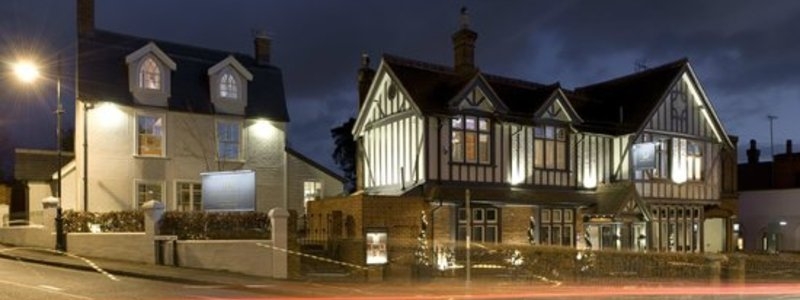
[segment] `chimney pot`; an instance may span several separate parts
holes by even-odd
[[[375,72],[370,65],[370,56],[366,53],[362,53],[361,60],[361,66],[358,71],[358,81],[359,103],[359,108],[363,106],[366,97],[370,86],[374,78]]]
[[[467,76],[473,75],[475,73],[476,69],[474,62],[475,43],[477,38],[477,33],[469,29],[469,19],[466,7],[462,7],[460,18],[460,29],[452,35],[452,40],[454,48],[454,64],[455,72],[460,75]]]
[[[757,145],[755,140],[751,138],[750,143],[750,147],[746,152],[748,163],[749,164],[755,164],[759,162],[760,150],[757,149]]]
[[[266,65],[270,64],[271,56],[271,40],[265,31],[261,30],[254,30],[254,39],[255,51],[254,56],[258,65]]]
[[[77,0],[77,31],[79,36],[93,33],[95,28],[94,27],[94,0]]]

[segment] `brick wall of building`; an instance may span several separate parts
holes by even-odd
[[[527,206],[506,206],[501,208],[501,225],[502,231],[501,236],[503,244],[528,244],[528,232],[530,221],[530,217],[536,214],[535,208]]]

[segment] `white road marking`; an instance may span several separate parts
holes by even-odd
[[[57,287],[46,285],[38,285],[38,287],[50,290],[57,291],[63,291],[63,289]]]
[[[217,289],[224,288],[227,286],[223,285],[184,285],[183,288],[192,289]]]
[[[259,288],[270,288],[276,286],[274,285],[245,285],[245,287],[250,288],[258,289]]]

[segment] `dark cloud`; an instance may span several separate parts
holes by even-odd
[[[464,4],[469,8],[472,28],[479,33],[476,62],[483,71],[546,83],[560,81],[565,87],[575,87],[627,74],[633,71],[637,60],[653,66],[688,56],[729,133],[740,135],[743,141],[753,138],[765,141],[769,138],[766,114],[776,114],[775,139],[798,138],[798,133],[787,120],[799,111],[800,54],[800,2],[787,0],[765,2],[714,0],[641,1],[635,0],[573,1],[344,1],[244,1],[201,0],[179,1],[97,1],[97,27],[109,30],[236,52],[252,53],[251,29],[265,29],[273,38],[273,62],[283,69],[290,114],[289,137],[292,146],[327,165],[332,167],[330,130],[356,113],[355,80],[360,54],[367,51],[376,63],[383,52],[447,65],[452,63],[451,34],[457,29],[459,8]],[[3,31],[45,40],[49,48],[68,53],[74,36],[74,2],[54,0],[12,1],[0,3],[0,27]],[[4,46],[18,43],[18,39],[3,35]]]

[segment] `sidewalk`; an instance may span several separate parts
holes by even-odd
[[[115,276],[123,276],[170,282],[192,285],[255,285],[273,283],[281,280],[222,271],[216,271],[168,266],[164,266],[106,259],[84,258],[103,270]],[[0,258],[54,266],[94,272],[98,272],[94,267],[80,258],[57,252],[51,249],[24,247],[18,247],[0,244]]]

